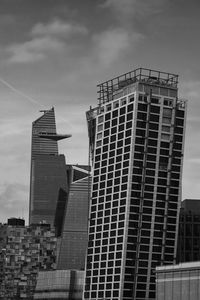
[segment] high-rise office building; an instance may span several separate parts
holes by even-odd
[[[140,68],[105,82],[99,85],[99,102],[97,107],[88,111],[87,115],[93,172],[91,192],[89,235],[84,293],[84,299],[131,300],[155,299],[155,267],[159,265],[172,264],[175,260],[176,256],[178,225],[181,195],[181,184],[186,110],[186,101],[178,98],[178,75]]]
[[[32,136],[31,159],[30,193],[29,214],[29,224],[36,224],[41,222],[45,222],[56,227],[57,234],[60,235],[67,197],[67,185],[65,161],[64,155],[58,155],[58,140],[60,140],[68,137],[71,135],[61,135],[56,133],[55,113],[53,107],[52,109],[43,111],[43,115],[33,122],[32,127]]]

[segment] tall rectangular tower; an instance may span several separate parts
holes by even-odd
[[[61,135],[56,133],[55,113],[53,107],[49,110],[45,110],[43,115],[33,122],[32,127],[31,163],[30,186],[29,220],[29,224],[37,224],[44,221],[54,227],[56,227],[56,231],[58,235],[60,234],[67,197],[67,179],[65,161],[64,155],[58,155],[58,141],[62,139],[70,137],[70,135]]]
[[[90,146],[93,170],[92,192],[91,196],[89,234],[84,295],[84,299],[131,300],[155,299],[155,267],[159,265],[172,264],[176,257],[178,220],[180,208],[181,194],[181,185],[186,109],[186,101],[178,98],[178,76],[173,74],[140,68],[103,83],[99,85],[99,102],[97,107],[87,112]]]

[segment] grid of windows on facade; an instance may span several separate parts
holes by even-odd
[[[110,82],[101,85],[102,102],[97,109],[97,113],[94,118],[96,122],[95,150],[94,155],[92,192],[90,212],[89,237],[84,294],[84,299],[131,300],[155,300],[155,266],[174,263],[176,252],[176,244],[179,210],[185,119],[185,102],[177,99],[177,86],[172,88],[168,86],[168,82],[160,82],[160,86],[155,86],[144,83],[145,80],[127,87],[124,82],[118,81],[119,90],[112,89],[113,94],[106,98],[106,93],[110,91]],[[131,89],[133,94],[127,94]],[[117,99],[119,93],[121,98]]]
[[[123,246],[127,195],[127,187],[130,162],[130,152],[133,123],[134,103],[133,104],[134,96],[113,103],[113,107],[112,112],[106,112],[98,117],[97,126],[97,133],[95,159],[94,168],[93,187],[90,217],[89,238],[87,261],[86,288],[85,298],[89,298],[100,299],[104,298],[113,299],[119,299],[119,293],[121,277],[122,257]]]
[[[131,198],[130,207],[129,225],[127,245],[127,253],[125,273],[124,298],[130,299],[133,294],[133,282],[135,282],[137,292],[135,297],[143,299],[147,296],[150,299],[155,297],[155,277],[154,272],[155,266],[160,263],[169,264],[173,262],[174,254],[179,189],[180,171],[182,152],[182,148],[184,117],[184,111],[177,110],[176,102],[171,100],[170,105],[172,108],[166,108],[170,103],[163,102],[163,108],[160,106],[159,99],[155,98],[151,99],[151,104],[147,104],[148,100],[146,96],[140,95],[138,100],[145,103],[138,103],[133,169]],[[154,224],[153,233],[153,241],[151,245],[150,241],[152,223]],[[147,285],[148,283],[149,296],[146,295]],[[167,132],[168,137],[162,136],[163,132]],[[149,269],[152,269],[151,274],[147,274]],[[155,190],[155,183],[157,187]]]

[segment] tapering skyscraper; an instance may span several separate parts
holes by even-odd
[[[183,158],[186,111],[186,101],[178,98],[178,75],[140,68],[105,82],[99,85],[99,106],[87,112],[90,146],[93,170],[92,189],[90,211],[89,236],[84,294],[84,299],[131,300],[145,300],[155,299],[155,267],[159,265],[172,264],[176,258],[177,239],[181,194],[181,185]]]
[[[30,192],[29,215],[29,223],[32,224],[43,222],[43,221],[51,225],[56,227],[58,235],[60,233],[63,219],[67,196],[67,183],[65,161],[64,155],[58,155],[58,140],[60,140],[68,137],[71,135],[60,135],[56,133],[55,113],[53,107],[52,109],[43,111],[43,115],[33,122],[32,127],[32,137],[31,160]]]

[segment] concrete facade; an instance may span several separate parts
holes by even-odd
[[[187,104],[185,100],[178,99],[178,75],[140,68],[105,82],[99,85],[99,102],[97,107],[88,111],[87,115],[91,155],[93,166],[92,195],[90,205],[90,212],[89,237],[86,268],[86,276],[84,292],[84,299],[134,300],[155,299],[155,266],[173,263],[176,258],[178,225],[181,197],[181,187],[186,111]]]

